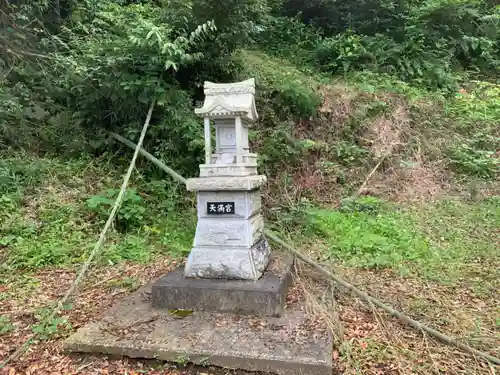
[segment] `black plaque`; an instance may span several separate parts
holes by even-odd
[[[210,215],[222,215],[235,214],[235,206],[234,202],[207,202],[207,214]]]

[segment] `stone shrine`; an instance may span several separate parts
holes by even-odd
[[[279,267],[274,267],[274,272],[266,272],[271,260],[271,250],[264,236],[264,221],[261,211],[260,187],[266,182],[266,177],[257,173],[257,155],[249,152],[248,128],[258,119],[255,104],[255,82],[253,78],[242,82],[228,84],[204,83],[205,100],[203,106],[194,111],[204,119],[205,163],[200,166],[200,177],[187,180],[187,189],[197,193],[197,226],[192,248],[183,271],[179,268],[157,281],[152,287],[152,305],[156,308],[220,311],[271,316],[278,316],[282,314],[289,283],[291,262],[290,258]],[[215,147],[211,147],[213,133],[215,133]]]
[[[205,83],[204,90],[206,96],[204,105],[195,112],[204,119],[205,163],[200,166],[200,176],[187,181],[188,190],[196,192],[198,221],[192,249],[184,266],[180,266],[119,301],[97,320],[82,327],[64,342],[65,348],[72,351],[96,353],[197,364],[289,375],[332,375],[332,337],[325,323],[316,320],[296,302],[287,303],[288,288],[292,280],[293,259],[290,255],[271,251],[264,234],[264,222],[261,210],[260,188],[267,180],[257,172],[257,156],[249,151],[248,129],[257,118],[254,98],[255,90],[254,78],[242,82],[227,84]],[[185,310],[185,316],[176,316],[178,310]],[[215,147],[211,146],[215,134]]]
[[[256,280],[260,278],[268,264],[270,255],[269,245],[263,236],[264,221],[261,212],[260,186],[266,182],[266,177],[257,173],[257,155],[249,152],[248,128],[258,119],[254,99],[255,89],[254,78],[240,83],[226,84],[205,83],[204,90],[206,97],[203,107],[195,110],[198,115],[204,118],[205,152],[205,164],[200,165],[200,177],[187,180],[187,189],[197,193],[198,222],[193,247],[187,261],[185,272],[186,277]],[[212,149],[212,120],[215,131],[215,153]]]

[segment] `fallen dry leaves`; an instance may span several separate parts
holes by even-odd
[[[337,373],[370,375],[391,374],[405,375],[458,374],[490,375],[495,373],[491,366],[482,360],[473,357],[460,351],[456,348],[444,345],[421,333],[406,326],[379,310],[374,310],[344,290],[335,289],[335,313],[329,305],[330,316],[337,315],[342,337],[337,341],[333,357],[336,362]],[[404,278],[386,270],[373,271],[344,269],[340,271],[349,280],[372,295],[390,304],[411,316],[453,337],[461,339],[470,345],[500,357],[500,330],[495,320],[500,311],[498,303],[495,299],[477,296],[465,285],[454,288],[437,283],[432,283],[415,278]],[[319,283],[317,294],[325,294],[325,286]]]
[[[416,331],[408,328],[379,311],[374,311],[344,291],[333,288],[334,304],[330,304],[318,319],[325,319],[325,312],[330,319],[335,319],[332,329],[341,330],[341,334],[336,336],[335,348],[333,352],[334,371],[348,375],[415,374],[429,375],[436,374],[492,374],[490,366],[482,361],[468,356],[451,347],[440,344]],[[456,289],[416,279],[398,277],[389,271],[357,271],[345,269],[346,278],[361,286],[370,293],[417,318],[456,337],[471,338],[473,333],[477,336],[473,345],[498,356],[500,351],[500,334],[491,316],[498,316],[498,307],[494,301],[475,296],[466,286]],[[219,369],[191,367],[180,369],[158,362],[65,353],[62,349],[62,341],[71,332],[63,330],[49,340],[33,344],[21,358],[0,371],[0,375],[71,375],[76,374],[91,375],[112,374],[135,375],[144,374],[157,375],[228,374]],[[178,264],[167,257],[146,265],[124,263],[119,265],[103,267],[93,270],[75,298],[71,309],[59,313],[66,316],[73,329],[77,329],[100,315],[118,299],[131,291],[130,280],[136,280],[135,288],[157,278]],[[0,292],[9,297],[2,301],[0,313],[9,317],[15,329],[0,336],[0,358],[5,358],[31,335],[37,309],[62,296],[74,279],[75,271],[64,269],[48,269],[22,279],[26,282],[3,285]],[[320,300],[326,303],[328,284],[314,277],[306,276],[303,281],[294,283],[287,298],[287,306],[310,300],[316,292],[319,297],[311,308],[311,314],[321,309]],[[234,374],[246,374],[240,371]]]
[[[184,373],[175,370],[148,368],[145,362],[122,359],[109,359],[105,357],[78,356],[70,355],[62,351],[62,341],[70,332],[64,332],[46,341],[34,343],[22,357],[0,370],[0,374],[29,375],[83,374],[87,375],[100,374],[160,374],[175,375]],[[32,334],[32,325],[36,323],[36,316],[38,309],[47,306],[49,302],[59,300],[74,280],[76,270],[47,269],[22,280],[28,280],[31,287],[27,288],[23,283],[13,283],[2,286],[2,292],[8,296],[2,303],[0,314],[8,317],[14,328],[11,332],[0,336],[0,360],[7,358],[13,351],[24,343]],[[136,280],[135,288],[160,276],[177,265],[176,261],[167,258],[158,259],[153,263],[145,265],[127,263],[95,269],[88,276],[87,280],[78,291],[70,309],[58,313],[66,317],[74,330],[97,317],[113,304],[116,299],[131,291],[130,280]]]

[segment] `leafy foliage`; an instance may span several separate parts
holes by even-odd
[[[38,310],[35,314],[36,323],[32,327],[33,333],[36,333],[38,338],[42,340],[47,340],[47,339],[56,337],[60,335],[65,331],[69,332],[72,328],[70,323],[66,317],[60,316],[52,316],[52,310],[47,308],[38,309]]]
[[[0,274],[9,275],[19,269],[31,270],[49,266],[60,266],[78,263],[87,257],[108,215],[117,193],[116,181],[120,180],[122,171],[118,164],[111,166],[106,163],[106,158],[64,160],[45,158],[30,158],[23,154],[12,154],[1,159],[3,169],[8,171],[8,175],[15,175],[15,184],[9,180],[8,188],[0,193]],[[180,255],[191,249],[196,214],[188,207],[192,200],[181,193],[184,189],[164,180],[150,181],[147,175],[134,173],[132,187],[128,189],[114,226],[108,233],[106,247],[97,262],[107,264],[126,261],[147,262],[162,253]],[[179,214],[179,207],[183,207],[184,213]]]
[[[115,130],[130,138],[135,138],[150,101],[154,98],[158,103],[145,147],[161,157],[185,174],[194,174],[202,156],[201,128],[192,111],[193,104],[201,98],[203,80],[225,81],[247,74],[258,75],[258,71],[244,72],[245,63],[236,52],[239,47],[257,47],[269,53],[304,66],[318,66],[325,72],[346,75],[356,71],[370,71],[387,74],[420,87],[455,93],[463,80],[471,75],[495,79],[499,66],[499,8],[487,1],[435,0],[420,2],[409,0],[370,0],[341,2],[326,0],[295,1],[233,0],[223,2],[212,0],[194,0],[190,2],[175,0],[129,2],[108,0],[62,1],[39,1],[8,5],[0,20],[6,26],[2,31],[2,82],[0,96],[4,105],[0,112],[1,146],[20,146],[41,151],[70,155],[83,152],[100,152],[109,146],[103,131]],[[280,82],[270,90],[268,79],[260,83],[280,118],[305,118],[314,116],[318,101],[317,90],[296,80]]]
[[[488,179],[492,179],[497,175],[500,170],[499,162],[495,157],[495,153],[492,151],[487,151],[475,148],[466,144],[462,144],[453,148],[450,152],[450,158],[451,162],[459,171],[469,175]]]
[[[423,1],[405,0],[371,0],[341,2],[326,0],[230,0],[223,3],[214,0],[104,1],[38,0],[7,5],[2,14],[0,96],[4,105],[0,111],[0,148],[5,149],[13,147],[71,157],[80,154],[112,153],[115,163],[127,158],[117,144],[106,136],[106,131],[113,130],[131,139],[136,139],[150,101],[158,101],[144,147],[185,176],[194,176],[203,157],[202,128],[192,109],[202,97],[202,81],[225,81],[257,77],[260,123],[253,133],[253,143],[269,172],[278,171],[285,165],[299,169],[304,160],[317,164],[331,163],[330,174],[337,173],[337,182],[350,185],[345,176],[347,169],[367,164],[371,155],[362,135],[367,119],[385,115],[391,105],[380,111],[375,103],[360,105],[344,123],[321,128],[327,139],[319,142],[306,128],[326,123],[318,109],[325,98],[324,85],[334,74],[356,81],[374,95],[376,85],[409,96],[424,90],[448,96],[446,104],[447,115],[457,120],[453,126],[437,116],[430,129],[445,123],[458,134],[443,149],[449,165],[458,173],[493,179],[497,176],[498,113],[493,95],[498,86],[488,85],[489,98],[463,84],[473,77],[493,81],[497,78],[499,65],[499,8],[488,1],[436,0]],[[0,188],[12,192],[20,177],[0,167]],[[156,179],[164,176],[148,167],[147,178]],[[460,87],[468,89],[466,96],[454,98]]]
[[[438,0],[424,2],[406,1],[369,0],[358,2],[340,2],[321,0],[302,1],[284,0],[280,13],[286,16],[299,15],[305,23],[313,25],[321,30],[326,37],[317,45],[310,61],[319,65],[328,72],[341,73],[367,69],[378,72],[390,73],[402,80],[431,89],[440,88],[450,92],[456,91],[462,78],[462,71],[485,77],[494,77],[498,73],[500,52],[498,43],[499,27],[499,9],[486,1]],[[296,35],[304,35],[298,27]]]
[[[11,323],[9,317],[5,315],[1,315],[3,316],[0,316],[0,334],[6,334],[13,330],[14,328],[14,327]]]
[[[0,293],[0,301],[22,290],[35,294],[34,277],[18,276],[45,267],[72,267],[86,259],[117,195],[116,184],[130,159],[129,151],[106,136],[109,129],[136,140],[151,100],[157,101],[144,147],[186,177],[196,175],[204,152],[202,125],[192,109],[203,97],[203,81],[225,82],[256,77],[259,121],[251,130],[251,148],[258,152],[260,167],[270,180],[263,192],[264,212],[272,225],[309,245],[321,261],[367,268],[390,268],[442,281],[459,281],[462,292],[453,303],[469,295],[467,288],[493,297],[498,289],[494,266],[498,261],[499,200],[497,196],[500,171],[500,89],[497,82],[500,65],[500,8],[491,0],[302,0],[24,0],[3,2],[0,16],[0,188],[0,284],[16,278],[19,288]],[[148,262],[158,256],[181,257],[191,250],[196,214],[192,197],[146,160],[139,158],[133,180],[97,263]],[[447,183],[488,180],[488,191],[470,192],[467,200],[445,201],[417,208],[402,209],[373,196],[396,196],[400,190],[418,195],[421,185],[436,196]],[[39,308],[28,324],[40,339],[53,340],[73,329],[69,319]],[[0,317],[0,334],[10,334],[10,343],[19,342],[19,332],[29,333],[18,320]],[[125,277],[113,285],[135,291],[143,278]],[[361,198],[344,198],[364,190]],[[381,151],[392,150],[385,159],[380,159]],[[19,307],[29,300],[21,294]],[[362,350],[374,364],[371,351]],[[470,337],[464,331],[455,336]]]
[[[72,3],[71,11],[62,19],[55,32],[46,28],[28,28],[29,36],[40,43],[37,55],[21,64],[15,64],[10,54],[4,55],[5,83],[0,95],[6,99],[7,107],[0,114],[0,125],[5,145],[40,147],[45,151],[61,147],[71,153],[86,151],[100,152],[106,144],[103,131],[113,129],[133,139],[144,117],[149,101],[156,99],[158,104],[146,147],[175,162],[175,166],[183,172],[192,173],[199,161],[202,143],[200,130],[191,108],[195,93],[190,76],[200,79],[216,79],[218,72],[198,75],[203,55],[215,66],[249,36],[244,17],[225,17],[227,12],[238,11],[259,11],[260,2],[249,2],[244,8],[217,9],[217,20],[209,19],[198,22],[203,17],[192,9],[212,8],[210,1],[199,1],[192,5],[174,1],[163,2],[161,6],[151,2],[129,3],[118,1],[87,1]],[[21,38],[22,23],[14,23],[20,18],[35,22],[44,16],[41,11],[33,12],[34,5],[12,9],[11,17],[7,21],[15,24],[11,32]],[[218,44],[225,47],[213,52],[214,38],[224,38]],[[19,138],[19,130],[14,132],[13,123],[20,123],[25,134]],[[181,156],[187,148],[190,157]],[[202,82],[196,81],[194,87],[199,87]],[[182,89],[183,84],[191,87],[186,90]],[[18,47],[17,54],[25,53]],[[219,32],[215,24],[221,27]],[[14,44],[8,51],[14,50]]]
[[[447,105],[447,113],[457,125],[457,131],[460,135],[459,141],[450,145],[448,150],[451,163],[456,170],[467,175],[493,180],[500,174],[500,161],[497,154],[500,149],[500,88],[496,85],[483,82],[470,82],[468,89],[463,90]]]
[[[482,202],[475,205],[466,204],[456,201],[446,201],[433,205],[423,206],[417,210],[400,210],[386,202],[367,197],[343,202],[339,210],[310,210],[307,214],[307,234],[316,233],[324,237],[327,248],[324,252],[325,260],[329,259],[352,266],[366,268],[393,268],[405,273],[412,272],[431,278],[439,274],[439,270],[446,270],[446,278],[456,280],[468,272],[464,263],[476,258],[495,259],[495,245],[491,242],[493,233],[492,229],[499,225],[498,206],[493,202]],[[482,223],[479,230],[477,223]]]
[[[136,189],[127,189],[123,198],[122,203],[116,217],[116,221],[119,227],[125,230],[128,228],[140,226],[143,222],[144,216],[146,209],[143,204],[143,200],[141,196],[137,194]],[[87,201],[87,208],[91,211],[97,213],[100,219],[104,220],[108,217],[119,192],[117,189],[108,189],[105,193],[92,196]]]

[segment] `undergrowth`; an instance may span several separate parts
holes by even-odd
[[[414,274],[443,282],[461,280],[476,272],[484,273],[477,266],[486,264],[495,265],[499,260],[496,251],[495,231],[500,225],[500,206],[497,198],[481,198],[476,201],[454,198],[421,205],[399,206],[372,196],[356,199],[343,199],[336,209],[319,208],[316,204],[304,200],[291,211],[270,212],[271,224],[293,228],[305,238],[318,239],[322,245],[321,260],[360,268],[392,269],[401,274]],[[0,228],[0,245],[2,249],[2,269],[7,270],[23,269],[30,270],[50,266],[69,266],[83,261],[89,253],[106,216],[110,209],[116,186],[121,177],[120,173],[108,171],[102,167],[104,160],[86,161],[71,163],[55,159],[36,159],[36,169],[25,159],[25,173],[17,175],[10,167],[16,158],[5,158],[2,162],[2,169],[19,180],[15,190],[10,184],[11,178],[1,186],[7,192],[2,195],[2,224]],[[105,264],[124,261],[149,262],[158,255],[183,256],[190,250],[195,229],[195,210],[191,199],[172,184],[159,180],[153,183],[144,181],[140,173],[133,180],[114,226],[98,262]],[[473,284],[476,288],[491,289],[486,280],[493,279],[486,275]]]
[[[24,160],[11,157],[0,160],[0,169],[8,176],[0,185],[4,192],[0,198],[2,205],[0,232],[0,247],[2,251],[2,266],[3,270],[32,269],[49,266],[66,266],[83,262],[89,254],[105,219],[111,210],[116,187],[122,178],[120,174],[102,167],[107,159],[85,160],[72,160],[44,159]],[[184,255],[190,250],[194,223],[194,211],[187,204],[183,204],[184,215],[177,209],[186,199],[175,185],[162,181],[152,184],[145,182],[140,174],[134,180],[111,231],[108,235],[108,244],[97,261],[106,264],[128,260],[146,262],[161,254],[176,256]]]
[[[460,200],[445,200],[416,207],[401,207],[372,198],[363,198],[356,200],[345,200],[337,210],[311,209],[306,213],[306,229],[304,235],[308,233],[321,236],[323,242],[321,260],[352,267],[383,269],[392,269],[403,275],[412,274],[445,283],[454,283],[469,280],[476,288],[494,292],[495,270],[500,263],[500,259],[497,250],[497,230],[500,226],[500,207],[497,200],[489,199],[471,203]]]
[[[290,232],[325,264],[340,265],[356,271],[374,270],[473,290],[478,296],[492,297],[498,288],[498,229],[500,225],[500,88],[498,84],[500,7],[491,1],[433,0],[424,2],[354,1],[237,0],[149,1],[51,1],[7,2],[0,16],[0,156],[0,282],[11,283],[23,293],[32,293],[38,280],[30,275],[46,268],[73,268],[88,256],[115,200],[132,153],[107,135],[111,130],[135,141],[151,100],[157,101],[144,147],[185,177],[195,177],[203,157],[203,125],[193,112],[203,99],[203,81],[226,82],[255,78],[258,122],[251,130],[251,149],[258,154],[259,171],[269,178],[263,194],[266,224],[283,232]],[[149,263],[160,257],[183,258],[191,248],[196,222],[194,196],[143,158],[139,159],[124,201],[97,262],[101,266],[119,263]],[[48,336],[71,329],[65,320],[46,321],[46,311],[38,311],[31,329]],[[0,333],[7,334],[16,329],[9,319],[0,317]],[[135,289],[138,280],[126,279],[123,284]]]

